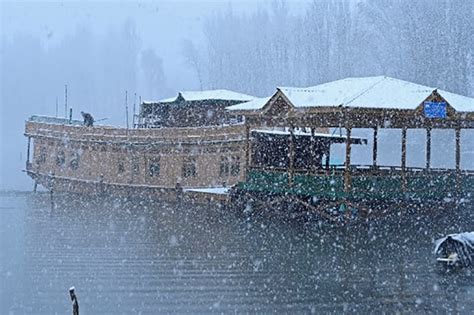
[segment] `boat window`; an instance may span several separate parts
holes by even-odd
[[[79,167],[79,154],[77,153],[73,153],[70,163],[70,167],[74,170],[77,170]]]
[[[139,162],[138,161],[134,161],[132,165],[132,172],[134,175],[138,175],[140,171],[139,164]]]
[[[40,147],[39,150],[39,154],[37,159],[36,160],[36,161],[38,165],[43,164],[46,162],[46,148],[44,147]]]
[[[240,157],[238,156],[223,156],[221,157],[220,170],[220,175],[221,177],[230,176],[238,176],[240,172]]]
[[[221,157],[220,170],[220,175],[221,177],[230,175],[229,174],[230,164],[230,157],[224,156]]]
[[[238,176],[240,172],[240,156],[233,156],[231,159],[231,167],[230,172],[231,176]]]
[[[125,172],[125,168],[123,162],[121,161],[119,161],[117,166],[117,170],[118,174],[121,174]]]
[[[158,158],[151,158],[149,161],[149,176],[152,177],[156,177],[160,176],[160,159]]]
[[[197,173],[196,170],[196,159],[193,157],[185,157],[183,161],[182,172],[182,176],[185,178],[191,177],[195,177]]]
[[[65,163],[66,158],[65,155],[64,151],[59,151],[56,156],[56,165],[59,166],[63,166]]]

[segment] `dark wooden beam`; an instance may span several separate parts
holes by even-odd
[[[315,128],[311,126],[310,148],[310,156],[311,162],[310,167],[310,171],[313,172],[316,170],[315,163],[315,156],[314,152],[315,146],[314,136],[315,132]]]
[[[27,162],[26,160],[27,166],[30,162],[30,148],[31,142],[31,138],[29,135],[28,139],[27,150]]]
[[[245,168],[244,179],[247,180],[248,172],[250,165],[250,126],[251,125],[247,124],[245,126],[245,136],[246,140],[245,145]]]
[[[426,128],[426,169],[429,169],[431,165],[431,127],[427,127],[429,128]]]
[[[375,127],[373,130],[373,152],[372,156],[373,160],[373,167],[375,168],[377,165],[377,152],[378,134],[378,127]]]
[[[461,137],[461,127],[460,129],[459,127],[455,129],[455,159],[456,179],[456,191],[460,193],[461,187]]]
[[[402,128],[401,139],[401,165],[402,185],[402,191],[406,191],[407,187],[406,174],[406,154],[407,148],[406,144],[407,132],[407,128]]]
[[[345,158],[344,179],[344,191],[348,193],[351,189],[351,133],[352,129],[350,127],[346,127],[346,143]]]
[[[293,186],[294,166],[294,158],[295,154],[294,153],[295,149],[294,138],[294,127],[290,125],[289,132],[290,133],[289,140],[289,164],[288,175],[289,186]]]

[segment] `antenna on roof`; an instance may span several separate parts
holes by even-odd
[[[135,128],[135,124],[136,110],[136,91],[134,94],[133,112],[133,116],[131,117],[133,117],[132,128]]]
[[[56,101],[55,114],[56,119],[58,116],[58,98],[56,95]]]
[[[67,83],[65,86],[65,118],[67,119],[68,110],[67,103]]]
[[[125,94],[125,102],[126,118],[126,125],[127,129],[129,129],[129,125],[128,108],[128,93],[126,89]]]

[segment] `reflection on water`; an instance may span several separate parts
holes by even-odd
[[[50,211],[49,196],[40,194],[4,195],[0,196],[0,313],[65,314],[71,312],[67,289],[75,285],[81,310],[84,314],[131,313],[307,313],[453,312],[468,313],[474,311],[474,278],[469,271],[448,274],[441,272],[433,262],[432,240],[449,232],[474,230],[470,206],[456,212],[446,208],[444,216],[432,214],[416,215],[347,227],[321,227],[314,223],[286,222],[273,218],[239,218],[228,210],[210,207],[173,207],[158,203],[145,205],[136,201],[80,203],[72,201],[59,203],[54,211]]]

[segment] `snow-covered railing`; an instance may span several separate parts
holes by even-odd
[[[129,129],[117,127],[103,126],[85,127],[81,125],[74,125],[58,124],[46,122],[27,121],[25,128],[25,136],[41,136],[46,137],[85,141],[110,141],[119,142],[123,141],[132,142],[147,142],[159,139],[164,141],[169,140],[183,139],[188,141],[192,140],[199,141],[229,139],[239,139],[243,137],[244,129],[244,125],[231,125],[207,127],[195,128],[169,128],[147,129]]]

